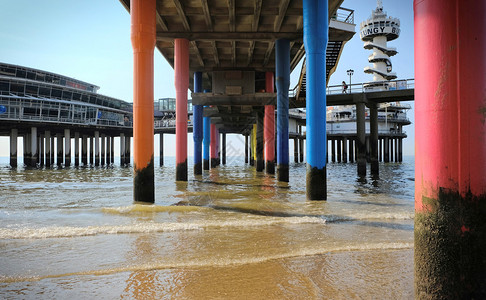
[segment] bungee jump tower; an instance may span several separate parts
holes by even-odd
[[[373,50],[373,53],[368,57],[368,61],[374,65],[372,67],[368,66],[364,68],[364,72],[373,75],[373,82],[369,83],[366,87],[371,90],[377,89],[382,90],[387,89],[387,85],[384,81],[392,80],[397,78],[396,73],[392,72],[392,64],[390,58],[398,53],[396,49],[397,48],[387,47],[387,42],[392,41],[398,38],[400,33],[400,22],[398,18],[387,17],[387,13],[383,11],[383,5],[381,0],[377,0],[377,6],[368,20],[362,22],[360,26],[360,39],[365,42],[364,49]]]

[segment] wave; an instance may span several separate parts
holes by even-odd
[[[193,268],[222,267],[244,265],[262,263],[269,261],[299,257],[321,255],[333,253],[352,251],[392,250],[398,250],[413,249],[413,243],[407,242],[396,242],[394,243],[376,243],[329,247],[318,247],[299,249],[292,249],[292,252],[277,253],[265,256],[229,258],[210,258],[202,260],[195,260],[176,262],[153,262],[144,264],[104,269],[83,271],[60,274],[56,274],[35,276],[10,276],[0,275],[0,282],[5,283],[34,281],[38,281],[46,279],[54,279],[72,276],[107,275],[126,272],[138,272],[169,269]]]
[[[166,232],[196,230],[202,230],[221,227],[226,228],[235,228],[239,227],[246,228],[248,227],[293,224],[304,224],[308,223],[319,224],[323,224],[327,221],[321,218],[309,217],[269,217],[261,218],[241,220],[222,220],[204,221],[188,223],[144,223],[129,225],[115,225],[93,226],[80,227],[58,226],[35,228],[22,228],[18,229],[0,228],[0,239],[29,239],[60,238],[89,236],[105,234],[122,234],[145,233]]]

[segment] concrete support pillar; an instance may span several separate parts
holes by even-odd
[[[368,136],[367,135],[365,139],[366,151],[366,162],[369,163],[371,162],[370,147],[370,137]]]
[[[226,133],[222,133],[222,164],[225,165],[226,165]]]
[[[88,138],[90,142],[89,149],[89,155],[88,153],[89,159],[89,164],[93,166],[94,166],[94,158],[95,154],[94,149],[94,137],[89,137],[91,138]]]
[[[337,162],[340,163],[341,163],[342,159],[342,153],[341,149],[342,145],[342,140],[339,136],[336,141],[337,143]]]
[[[294,163],[298,163],[299,157],[299,153],[298,149],[299,151],[298,144],[298,137],[294,137],[296,138],[293,138],[294,144]]]
[[[275,49],[276,63],[276,75],[277,97],[277,177],[278,181],[289,182],[289,106],[288,91],[290,83],[290,42],[285,39],[280,39],[276,41]]]
[[[45,138],[44,134],[40,134],[39,143],[39,166],[42,167],[45,165]]]
[[[100,141],[101,145],[100,158],[100,162],[101,166],[103,166],[105,165],[106,151],[106,139],[105,134],[101,134],[101,139]]]
[[[31,130],[31,167],[36,167],[39,158],[38,147],[38,142],[37,129],[36,127],[32,127]]]
[[[155,199],[154,184],[154,138],[154,59],[153,55],[156,39],[156,0],[130,0],[131,26],[131,40],[133,49],[134,65],[133,110],[134,161],[134,201],[148,202],[153,203]],[[130,139],[127,135],[128,144],[130,144]],[[183,118],[187,119],[187,113]],[[176,60],[179,55],[175,54]]]
[[[378,113],[377,104],[373,103],[370,103],[370,138],[369,136],[370,152],[371,174],[374,175],[379,175],[378,149]]]
[[[18,145],[17,147],[18,141],[18,129],[14,128],[12,128],[10,132],[10,165],[12,168],[16,168],[18,165],[17,151]]]
[[[28,133],[23,136],[23,153],[24,165],[27,166],[31,166],[31,150],[30,146],[31,140],[30,133]]]
[[[398,161],[401,163],[403,160],[403,138],[399,138],[398,143],[399,141],[398,148]]]
[[[398,162],[399,161],[398,156],[398,142],[399,138],[395,138],[395,154],[394,159],[395,157],[395,162]]]
[[[415,299],[486,299],[486,87],[486,1],[432,0],[415,1],[414,2],[415,102],[415,216],[414,221]]]
[[[202,152],[203,132],[203,106],[199,105],[193,105],[193,130],[194,152],[194,175],[201,175],[203,170]],[[194,93],[202,93],[202,72],[194,72]]]
[[[71,140],[70,129],[65,129],[64,132],[64,146],[65,154],[64,161],[65,167],[70,167],[71,163]]]
[[[174,66],[175,76],[176,98],[176,181],[187,181],[188,174],[187,167],[187,91],[189,87],[189,41],[186,39],[174,39]]]
[[[128,134],[125,138],[125,164],[130,165],[131,163],[131,136],[128,136]]]
[[[322,153],[326,153],[326,92],[325,88],[326,76],[326,49],[328,38],[328,2],[316,0],[303,0],[303,15],[304,35],[303,39],[306,53],[307,83],[307,97],[306,101],[307,121],[307,173],[306,177],[307,187],[307,198],[311,200],[327,200],[327,185],[326,162],[325,157]]]
[[[46,167],[50,167],[51,165],[51,135],[50,131],[45,131],[45,165]]]
[[[246,134],[244,135],[245,141],[245,163],[248,163],[249,162],[248,157],[249,153],[248,149],[249,151],[248,135]]]
[[[84,134],[83,134],[82,138],[81,147],[82,165],[87,166],[88,162],[88,136]],[[47,138],[47,134],[46,132],[46,136]]]
[[[114,143],[114,138],[112,135],[111,140],[111,144],[110,142],[111,146],[110,144],[111,148],[111,152],[110,150],[111,154],[110,156],[111,160],[111,164],[114,164],[114,156],[115,158],[114,153],[115,153],[114,148],[115,148]]]
[[[299,158],[299,162],[303,162],[304,160],[304,136],[302,130],[302,126],[299,126],[299,153],[300,157]]]
[[[124,133],[120,133],[120,165],[123,166],[124,166],[126,162],[125,161],[125,150],[126,144],[125,139],[125,135]]]
[[[161,133],[159,135],[159,165],[162,166],[164,165],[164,135],[165,134]]]
[[[112,140],[111,136],[106,136],[106,165],[110,165],[111,163],[111,146]]]
[[[356,139],[358,173],[359,176],[366,176],[366,143],[365,120],[365,105],[362,101],[356,104],[357,124],[357,141]]]
[[[64,149],[63,141],[63,137],[62,133],[57,133],[56,136],[57,145],[56,143],[57,151],[57,165],[60,166],[63,164],[64,158],[64,153],[63,149]]]
[[[275,105],[266,105],[265,108],[264,131],[265,160],[265,168],[267,174],[275,174],[275,117]],[[266,93],[274,93],[274,76],[273,72],[266,72]]]
[[[354,142],[353,138],[350,138],[349,141],[349,162],[352,163],[353,163],[355,158],[354,151]]]
[[[389,150],[390,148],[389,143],[389,139],[390,138],[386,137],[384,139],[384,162],[387,163],[390,161],[389,158],[389,152],[390,154]]]
[[[216,125],[214,124],[210,124],[210,164],[211,168],[215,168],[217,165],[217,138]]]
[[[389,161],[392,162],[394,161],[394,138],[392,138],[394,137],[390,138],[389,143],[389,148],[390,146],[389,153]]]
[[[343,149],[342,149],[343,154],[342,159],[343,163],[347,163],[348,151],[347,146],[348,142],[347,137],[343,137],[342,142]]]
[[[95,159],[94,160],[94,164],[95,166],[99,166],[100,162],[100,135],[99,131],[95,131],[94,136],[94,148],[95,156],[94,154]]]
[[[331,160],[334,164],[336,161],[336,151],[335,142],[336,140],[334,139],[329,140],[331,141]]]
[[[382,160],[382,152],[383,146],[382,148],[383,139],[379,139],[378,142],[379,149],[378,150],[379,157],[378,159],[380,163]]]
[[[79,166],[80,163],[79,162],[80,155],[79,148],[79,139],[80,137],[79,132],[75,132],[74,141],[74,162],[75,166]]]

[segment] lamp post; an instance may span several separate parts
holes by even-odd
[[[347,72],[347,76],[348,74],[350,78],[349,93],[351,93],[351,87],[352,89],[351,84],[351,78],[354,72],[354,70],[352,69],[348,69]]]

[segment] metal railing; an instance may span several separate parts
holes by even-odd
[[[354,10],[349,9],[347,8],[339,7],[335,15],[331,16],[331,20],[333,20],[351,24],[354,24]]]
[[[414,89],[414,78],[410,79],[405,79],[377,82],[355,83],[347,86],[346,93],[351,93],[353,94],[358,93],[373,92],[384,91],[397,90],[410,89]],[[342,85],[334,85],[326,87],[326,95],[344,94]],[[289,90],[289,97],[295,97],[297,91],[300,85],[296,85],[294,88]],[[369,86],[372,84],[373,85],[373,89]]]
[[[405,79],[377,82],[357,83],[349,85],[345,93],[360,93],[369,92],[388,91],[393,90],[414,89],[414,78],[410,79]],[[334,85],[332,86],[328,86],[326,90],[326,95],[340,94],[344,93],[342,85]]]
[[[132,122],[124,118],[132,113],[80,102],[73,102],[54,99],[45,99],[32,97],[4,96],[0,96],[0,120],[7,120],[33,122],[60,123],[74,125],[91,125],[117,127],[132,127]]]

